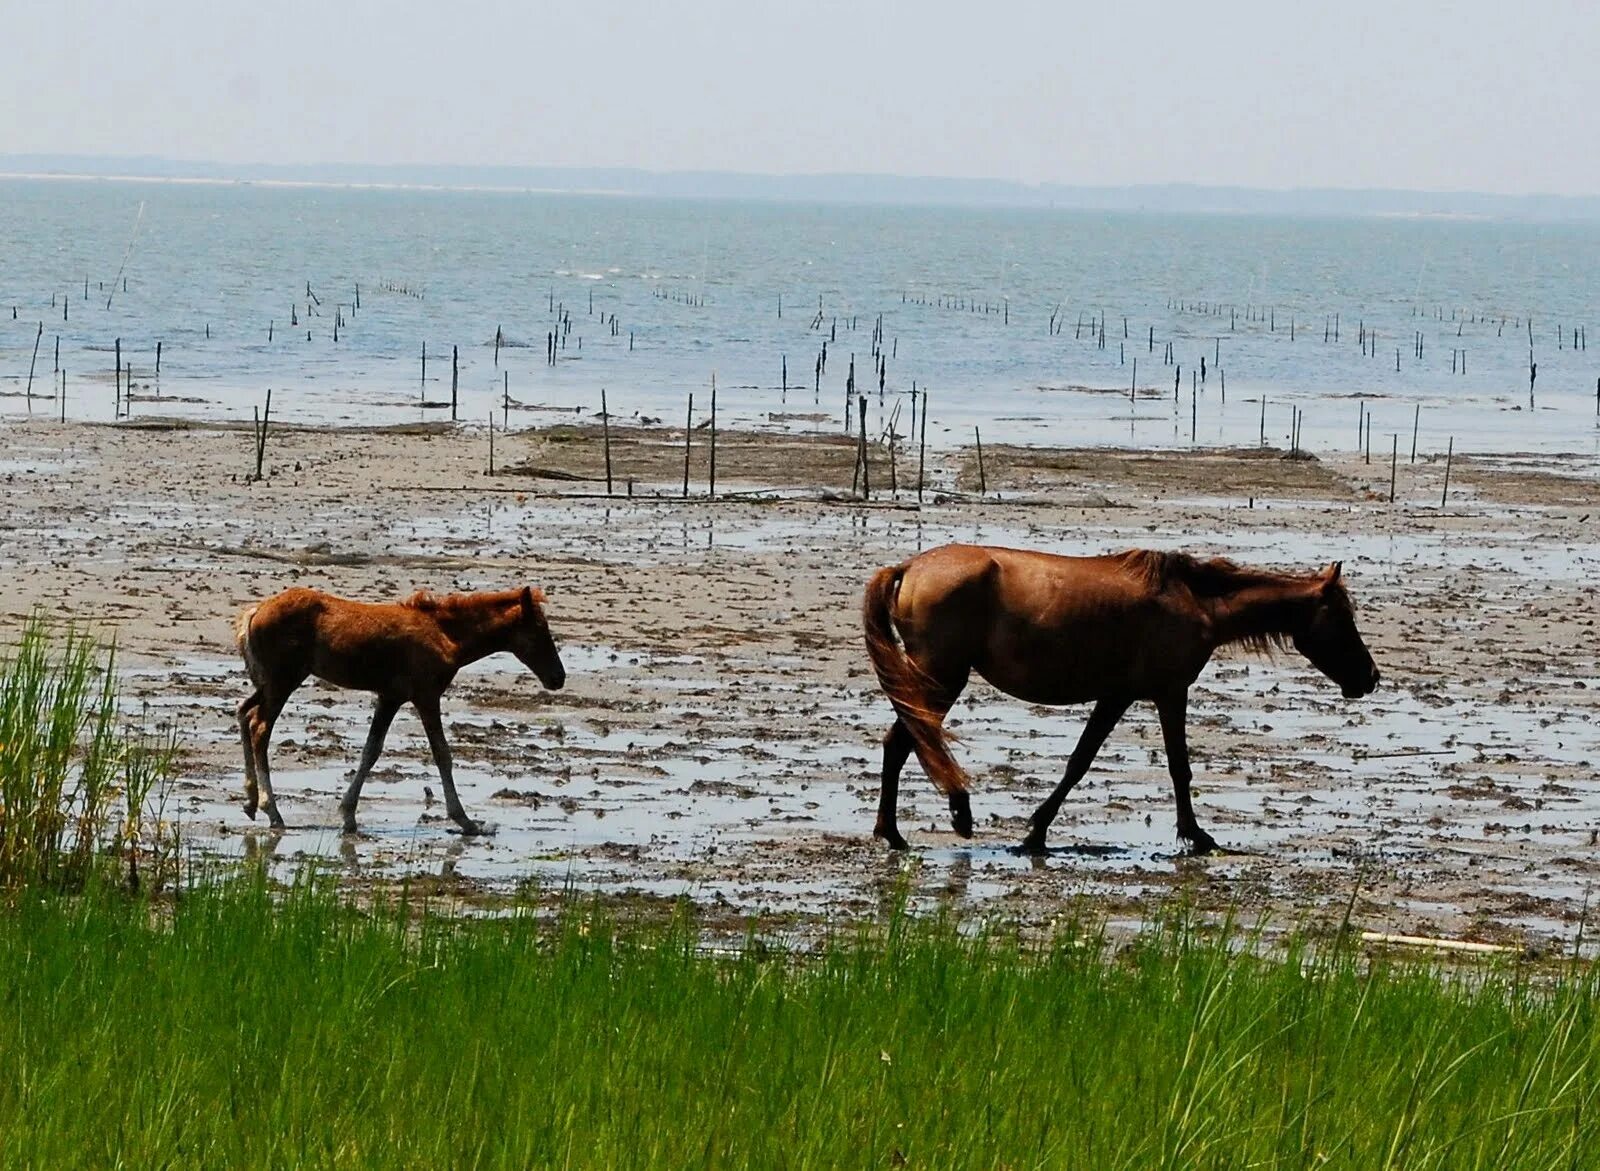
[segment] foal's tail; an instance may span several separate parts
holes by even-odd
[[[262,680],[262,674],[259,661],[252,646],[251,633],[251,626],[259,606],[251,605],[240,611],[235,624],[235,636],[236,646],[242,656],[247,672],[253,683],[259,686]]]
[[[909,562],[878,570],[867,584],[863,604],[863,621],[867,651],[882,689],[911,738],[919,760],[933,784],[944,794],[967,792],[967,776],[948,750],[948,736],[943,727],[943,712],[934,707],[927,696],[932,680],[904,651],[895,638],[891,607]]]

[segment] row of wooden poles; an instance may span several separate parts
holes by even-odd
[[[685,420],[683,470],[681,496],[686,499],[690,493],[693,437],[696,430],[703,428],[708,431],[708,495],[715,499],[717,471],[717,384],[713,373],[710,385],[710,408],[708,417],[697,429],[694,417],[694,393],[688,395]],[[864,394],[860,399],[860,422],[851,490],[865,499],[871,498],[871,465],[866,424],[867,400]],[[609,407],[606,389],[602,389],[600,412],[606,495],[615,495],[615,489]],[[920,433],[913,434],[918,446],[917,499],[922,501],[926,483],[926,462],[927,394],[923,391]],[[890,491],[898,494],[897,444],[892,430],[888,435]],[[494,416],[492,410],[488,417],[489,449],[489,475],[495,473]],[[980,492],[984,492],[981,437],[974,428],[978,439]],[[628,494],[632,496],[632,482],[628,480]],[[264,427],[264,418],[258,416],[258,425]],[[913,433],[917,428],[914,413]]]

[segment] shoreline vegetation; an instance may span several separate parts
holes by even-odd
[[[1029,1167],[1303,1166],[1497,1168],[1592,1166],[1600,1156],[1596,974],[1590,964],[1471,960],[1445,964],[1361,953],[1343,933],[1254,950],[1258,938],[1232,921],[1207,926],[1175,907],[1114,948],[1094,919],[1067,919],[1042,943],[1006,928],[891,910],[881,922],[840,928],[816,946],[788,947],[780,930],[753,926],[738,948],[706,950],[693,909],[624,921],[575,894],[552,916],[524,908],[478,918],[406,896],[357,909],[310,871],[282,890],[249,871],[230,881],[199,881],[160,905],[100,888],[81,897],[13,900],[0,933],[0,985],[8,990],[0,1044],[13,1074],[0,1083],[0,1159],[11,1165],[638,1167],[846,1166]]]

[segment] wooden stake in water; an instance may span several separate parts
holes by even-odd
[[[709,461],[708,488],[710,498],[715,499],[716,477],[716,411],[717,403],[716,376],[714,371],[711,376],[710,428],[709,445]]]
[[[1453,455],[1453,435],[1449,440],[1447,451],[1447,463],[1441,500],[1441,511],[1446,507]]]
[[[685,434],[685,447],[682,498],[687,499],[688,495],[691,445],[692,441],[692,426],[693,396],[691,391],[688,397]]]
[[[270,418],[271,388],[266,391],[265,407],[260,415],[256,439],[256,459],[255,480],[260,481],[263,477],[263,466],[265,445]]]
[[[1413,432],[1410,462],[1414,465],[1416,457],[1419,424],[1420,420],[1420,403],[1415,404]]]
[[[509,371],[503,371],[503,414],[502,429],[508,429],[509,413]]]
[[[980,496],[986,495],[986,482],[980,429],[974,427],[978,467]]]
[[[31,360],[27,384],[26,395],[29,410],[31,413],[31,388],[34,377],[34,368],[36,363],[38,350],[42,337],[42,320],[38,325],[35,343]]]
[[[493,414],[491,409],[488,416],[488,438],[489,442],[488,473],[492,477],[494,474],[494,437]]]
[[[1396,478],[1398,443],[1398,433],[1393,433],[1392,438],[1391,471],[1391,477],[1389,501],[1392,505],[1395,501]]]
[[[602,404],[603,444],[606,478],[606,490],[609,497],[613,491],[611,449],[609,429],[609,414],[606,389],[601,389]]]
[[[866,395],[860,395],[858,404],[859,416],[859,458],[861,478],[861,491],[863,500],[870,499],[870,477],[865,418],[867,407]]]
[[[919,504],[922,500],[925,478],[925,466],[926,432],[928,413],[928,392],[924,391],[922,399],[922,413],[920,426],[918,476],[917,493]]]
[[[426,400],[426,391],[425,387],[426,379],[427,350],[425,339],[422,343],[421,360],[421,401],[425,406]]]
[[[458,346],[452,345],[452,360],[451,407],[452,413],[451,418],[454,422],[457,417],[458,379]]]
[[[66,372],[64,368],[60,372],[60,422],[65,423],[66,393]]]

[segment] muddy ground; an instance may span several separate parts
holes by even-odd
[[[1114,918],[1138,918],[1171,895],[1283,924],[1355,918],[1360,927],[1549,948],[1573,938],[1600,869],[1596,626],[1600,485],[1553,460],[1456,458],[1442,511],[1443,462],[1401,463],[1391,506],[1388,467],[1346,454],[1291,461],[1272,449],[1173,453],[984,448],[980,500],[976,451],[931,454],[922,507],[909,489],[911,453],[900,451],[891,498],[886,452],[873,450],[871,503],[848,501],[855,451],[844,439],[720,436],[717,501],[707,499],[707,435],[696,434],[689,501],[682,500],[682,431],[617,428],[610,499],[598,431],[551,426],[496,437],[496,475],[487,475],[488,435],[444,427],[273,431],[257,483],[251,431],[142,422],[136,426],[13,424],[0,428],[1,623],[12,629],[36,608],[117,634],[131,709],[177,725],[187,750],[168,808],[198,851],[275,856],[285,870],[319,857],[359,882],[425,874],[468,899],[517,888],[577,886],[631,898],[686,895],[714,913],[841,919],[874,914],[906,883],[916,899],[1037,923],[1071,913],[1085,897]],[[859,643],[859,588],[870,569],[955,539],[1091,553],[1142,544],[1306,569],[1340,558],[1385,684],[1372,698],[1348,703],[1302,660],[1221,655],[1193,691],[1190,727],[1199,818],[1234,853],[1194,860],[1181,854],[1154,711],[1132,711],[1057,821],[1048,858],[1013,856],[1027,816],[1058,778],[1087,710],[1032,708],[975,682],[951,717],[975,784],[976,839],[950,834],[942,801],[911,764],[900,817],[914,850],[896,857],[871,838],[880,737],[890,717]],[[553,695],[507,657],[467,670],[445,701],[464,803],[498,832],[465,841],[444,821],[421,727],[402,713],[362,802],[360,836],[341,839],[336,804],[366,732],[367,698],[312,684],[291,701],[274,738],[275,781],[290,830],[279,837],[243,817],[235,704],[246,689],[230,636],[239,607],[292,583],[370,598],[523,583],[545,587],[570,682]]]

